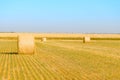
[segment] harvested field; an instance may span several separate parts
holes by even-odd
[[[36,40],[35,44],[36,44],[35,50],[36,48],[36,53],[33,55],[27,55],[11,54],[17,52],[17,41],[15,40],[12,41],[8,40],[0,40],[0,80],[120,80],[120,71],[119,73],[120,67],[120,40],[98,40],[93,40],[89,43],[84,44],[82,41],[83,40],[50,40],[45,43],[40,42],[42,41]],[[6,51],[5,53],[3,52]]]

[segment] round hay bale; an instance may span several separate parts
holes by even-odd
[[[90,40],[90,37],[84,37],[83,39],[83,43],[90,42],[91,38]]]
[[[42,42],[46,42],[48,40],[46,38],[42,38]]]
[[[35,47],[34,40],[34,36],[30,35],[19,35],[18,38],[18,53],[21,54],[34,54]]]

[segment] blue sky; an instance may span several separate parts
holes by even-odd
[[[67,32],[74,33],[120,33],[120,0],[0,0],[0,32],[54,32],[52,33],[56,32],[69,33]]]

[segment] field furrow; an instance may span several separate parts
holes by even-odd
[[[38,76],[37,78],[38,74],[36,74],[36,68],[35,70],[34,65],[31,64],[31,59],[29,57],[25,56],[23,56],[23,60],[26,64],[27,67],[29,71],[28,75],[29,73],[29,78],[32,78],[29,80],[34,80],[32,79],[37,80]],[[34,72],[34,73],[33,74],[33,72]]]
[[[41,80],[46,80],[46,78],[44,74],[41,69],[41,66],[36,63],[35,57],[30,57],[29,61],[30,59],[30,63],[33,67],[33,72],[34,71],[36,75],[38,80],[40,79]],[[40,62],[39,64],[41,64]],[[35,66],[33,66],[33,65],[34,65]]]
[[[29,69],[29,65],[27,65],[23,57],[25,57],[23,55],[19,57],[19,59],[22,63],[22,64],[21,66],[23,70],[22,73],[24,76],[23,78],[26,80],[29,80],[27,79],[31,80],[31,76],[30,78],[31,75]],[[33,76],[32,77],[33,79]]]

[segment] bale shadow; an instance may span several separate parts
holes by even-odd
[[[0,52],[0,54],[12,54],[10,55],[14,54],[17,55],[19,53],[17,52]]]

